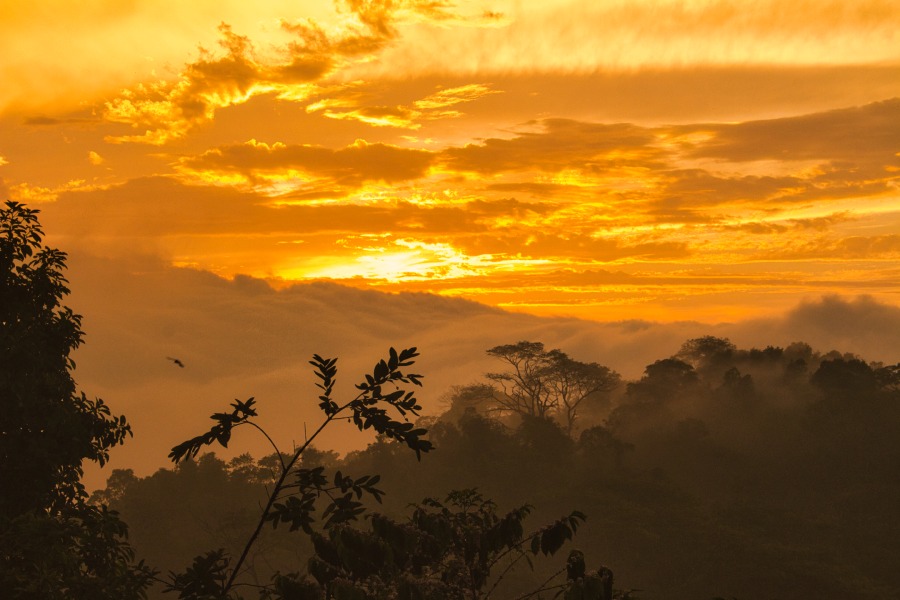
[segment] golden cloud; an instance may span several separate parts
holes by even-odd
[[[544,72],[578,73],[680,67],[687,65],[815,65],[896,63],[899,57],[895,34],[900,25],[900,10],[892,0],[861,0],[852,4],[838,0],[799,0],[788,5],[777,0],[742,2],[732,0],[663,2],[652,0],[625,0],[617,2],[598,2],[594,0],[563,0],[554,2],[506,2],[496,5],[503,14],[500,27],[447,28],[436,24],[408,31],[381,55],[382,61],[357,65],[346,73],[347,80],[389,76],[404,57],[417,56],[404,67],[405,74]]]
[[[128,124],[144,132],[134,135],[108,137],[109,142],[137,142],[160,144],[182,136],[198,125],[212,120],[217,109],[245,102],[251,97],[262,94],[274,94],[284,100],[303,101],[312,97],[319,89],[313,84],[355,60],[363,60],[380,49],[397,35],[393,23],[402,16],[412,14],[440,20],[448,7],[439,2],[417,0],[395,3],[389,0],[373,1],[343,0],[356,21],[331,34],[313,21],[282,23],[282,29],[293,36],[293,40],[274,51],[275,59],[263,58],[248,37],[236,34],[229,25],[221,23],[219,44],[224,53],[217,53],[201,48],[199,59],[186,65],[175,82],[163,80],[129,89],[116,98],[106,103],[104,116],[108,121]]]
[[[877,261],[881,260],[896,261],[900,256],[900,235],[896,234],[870,236],[853,236],[840,238],[824,237],[812,240],[803,240],[787,243],[783,249],[765,255],[760,258],[796,259],[866,260]]]
[[[353,120],[374,126],[387,126],[412,129],[421,128],[421,121],[456,118],[464,115],[460,112],[446,108],[462,103],[474,101],[491,94],[501,93],[484,84],[469,84],[442,90],[406,105],[378,105],[366,104],[365,94],[357,88],[362,88],[366,84],[346,85],[339,93],[313,103],[307,106],[307,112],[322,112],[327,118]]]
[[[377,181],[389,183],[419,178],[425,175],[432,160],[431,152],[402,148],[379,143],[370,145],[363,140],[358,140],[350,146],[337,150],[308,145],[287,145],[280,143],[270,145],[252,140],[244,144],[221,147],[208,151],[197,157],[182,160],[180,166],[183,172],[200,175],[207,180],[240,173],[248,182],[269,177],[281,177],[327,179],[337,186],[357,187],[368,181]]]

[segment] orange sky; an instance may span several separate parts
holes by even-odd
[[[277,283],[332,277],[350,285],[458,296],[518,311],[606,320],[637,318],[712,322],[773,314],[822,294],[867,295],[897,305],[900,281],[900,9],[895,0],[784,0],[402,1],[261,1],[94,0],[82,3],[42,0],[0,4],[0,196],[37,206],[54,245],[106,257],[150,256],[222,275],[248,274]]]

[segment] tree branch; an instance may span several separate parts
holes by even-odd
[[[267,520],[268,516],[282,489],[289,473],[305,450],[329,423],[339,414],[364,395],[359,393],[356,398],[342,406],[333,414],[328,416],[318,428],[301,447],[294,452],[290,461],[285,465],[281,474],[275,485],[253,533],[247,542],[229,577],[224,589],[226,593],[233,587],[236,578],[251,549]]]

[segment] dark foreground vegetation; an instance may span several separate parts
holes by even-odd
[[[835,353],[821,355],[802,343],[783,348],[740,350],[720,338],[688,340],[678,355],[649,365],[643,378],[586,397],[572,432],[554,409],[544,417],[510,410],[509,397],[522,391],[481,385],[453,390],[445,414],[420,420],[437,449],[419,463],[403,444],[383,437],[364,450],[340,457],[331,452],[309,451],[300,464],[345,473],[381,473],[379,487],[387,492],[377,510],[395,520],[415,519],[423,498],[470,487],[508,510],[527,502],[535,507],[530,519],[541,525],[575,508],[589,516],[576,538],[576,545],[594,565],[604,564],[616,574],[617,587],[639,588],[641,598],[890,598],[900,593],[900,547],[896,542],[900,533],[900,371]],[[142,479],[127,471],[114,471],[107,488],[94,496],[121,511],[132,526],[133,541],[150,563],[174,571],[201,549],[214,546],[236,553],[259,513],[259,503],[276,472],[276,455],[254,459],[246,454],[226,462],[210,453]],[[268,529],[248,575],[255,581],[265,582],[273,571],[301,568],[315,552],[309,538]],[[515,598],[530,591],[561,565],[553,563],[514,570],[500,597]]]
[[[416,351],[390,352],[357,387],[361,395],[346,401],[330,397],[335,362],[315,356],[310,399],[323,410],[323,424],[344,416],[381,434],[367,449],[342,456],[309,445],[286,453],[274,443],[272,455],[221,460],[207,447],[222,444],[240,447],[240,436],[251,435],[256,409],[265,410],[265,400],[237,402],[214,417],[211,430],[172,448],[176,466],[142,478],[127,470],[113,470],[105,488],[88,497],[78,482],[82,460],[101,460],[129,434],[127,422],[75,390],[68,353],[81,341],[77,317],[62,306],[64,255],[41,248],[35,214],[10,204],[0,218],[0,280],[3,361],[0,365],[2,475],[0,517],[0,586],[15,598],[225,598],[450,598],[610,598],[613,573],[618,597],[708,599],[831,598],[900,598],[900,365],[885,366],[834,351],[823,353],[799,342],[784,348],[739,349],[723,338],[689,339],[677,354],[649,364],[639,380],[625,381],[606,366],[579,361],[536,342],[519,342],[487,350],[489,369],[480,381],[448,391],[443,414],[423,418],[410,388],[419,378],[408,372]]]

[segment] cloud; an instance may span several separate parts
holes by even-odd
[[[508,232],[495,230],[478,236],[461,236],[456,239],[456,244],[467,253],[473,255],[487,254],[512,256],[564,263],[569,260],[609,262],[625,258],[666,259],[684,258],[690,254],[687,244],[676,242],[659,242],[629,243],[613,238],[604,238],[572,233],[544,233],[531,230],[525,231],[513,231]]]
[[[804,185],[801,179],[797,177],[754,176],[750,175],[731,177],[718,177],[703,169],[668,170],[665,174],[671,181],[665,188],[666,193],[685,196],[692,206],[699,207],[738,201],[757,203],[782,193],[786,190],[793,189]]]
[[[900,135],[900,99],[896,98],[862,106],[793,117],[753,121],[729,125],[723,124],[711,125],[705,128],[714,134],[713,139],[699,144],[692,154],[696,156],[715,158],[738,162],[772,159],[795,161],[804,160],[839,161],[855,163],[876,161],[881,168],[889,165],[900,166],[896,141]]]
[[[270,145],[252,140],[244,144],[225,146],[208,151],[199,156],[181,160],[180,165],[183,171],[191,173],[211,173],[213,183],[217,174],[241,173],[248,181],[298,172],[313,177],[330,179],[335,185],[356,187],[367,181],[397,182],[420,178],[425,175],[432,160],[431,153],[420,150],[402,148],[379,143],[370,144],[358,139],[353,145],[337,150],[308,145],[288,145],[277,143]]]
[[[111,122],[124,123],[143,131],[135,135],[109,136],[109,142],[137,142],[160,144],[182,137],[195,127],[212,120],[217,109],[243,103],[255,95],[272,94],[283,100],[308,101],[321,91],[316,83],[356,60],[362,60],[376,52],[396,36],[395,21],[413,14],[440,20],[445,13],[444,4],[417,0],[404,2],[346,0],[342,3],[356,18],[356,23],[348,23],[343,30],[328,32],[313,20],[282,23],[282,30],[292,37],[291,41],[262,55],[249,37],[235,33],[230,25],[223,23],[219,26],[221,54],[201,48],[198,59],[186,65],[175,81],[164,80],[128,89],[121,95],[105,104],[104,118]]]
[[[408,105],[382,105],[367,103],[365,88],[370,86],[366,83],[346,85],[332,93],[328,97],[308,105],[306,110],[312,113],[321,112],[324,116],[334,119],[353,120],[373,126],[387,126],[412,129],[419,129],[422,121],[451,119],[463,116],[462,112],[448,108],[463,103],[471,102],[492,94],[501,93],[483,84],[469,84],[441,90],[415,101]]]
[[[201,48],[200,59],[187,65],[176,82],[163,81],[127,90],[119,97],[107,102],[104,117],[107,121],[128,124],[145,131],[136,135],[109,137],[110,142],[142,142],[161,144],[173,138],[181,137],[197,125],[212,119],[216,109],[245,101],[260,90],[272,91],[276,73],[282,76],[289,72],[294,79],[285,83],[298,83],[313,80],[326,71],[327,65],[308,62],[306,70],[296,68],[296,58],[267,74],[267,67],[258,61],[249,38],[235,34],[228,25],[222,24],[219,29],[222,37],[219,42],[225,55],[219,56]]]
[[[552,204],[529,203],[511,199],[492,201],[476,200],[455,205],[437,204],[432,205],[398,201],[363,205],[345,204],[274,204],[269,198],[250,192],[242,192],[226,187],[187,185],[171,178],[157,177],[132,180],[123,185],[62,194],[58,202],[45,206],[42,219],[53,235],[70,237],[90,243],[92,238],[119,236],[126,240],[132,238],[196,235],[211,238],[226,236],[301,235],[358,233],[415,232],[429,234],[471,233],[487,230],[495,220],[540,218],[556,210]],[[93,217],[98,214],[105,215],[102,220]]]
[[[779,234],[791,231],[801,231],[810,230],[822,232],[830,229],[836,225],[854,221],[855,217],[845,212],[822,217],[799,219],[790,219],[763,221],[748,221],[735,224],[723,224],[721,229],[735,231],[743,231],[755,234]]]
[[[857,354],[867,360],[882,361],[888,364],[897,363],[900,359],[900,307],[880,302],[866,295],[850,298],[834,295],[828,295],[818,299],[805,301],[778,319],[756,320],[734,326],[735,337],[760,346],[764,343],[763,336],[768,336],[772,341],[766,343],[777,343],[783,346],[793,341],[804,341],[823,353],[832,350]]]
[[[415,55],[417,60],[406,68],[416,74],[450,72],[467,73],[632,71],[645,68],[696,65],[872,64],[896,61],[897,55],[895,32],[900,24],[900,12],[891,0],[867,0],[851,4],[837,0],[803,0],[787,6],[775,0],[764,0],[750,3],[721,0],[702,2],[660,2],[644,0],[599,3],[592,0],[567,0],[560,2],[509,2],[497,9],[505,14],[501,26],[464,29],[433,25],[408,32],[384,52],[380,62],[357,65],[351,74],[357,77],[384,76],[405,57]]]
[[[598,200],[615,203],[623,201],[659,222],[680,223],[714,222],[729,216],[729,212],[709,213],[703,209],[720,207],[734,210],[788,210],[794,205],[810,201],[883,196],[895,192],[900,164],[895,140],[900,137],[900,98],[855,108],[736,124],[696,124],[650,127],[631,124],[603,124],[551,118],[520,128],[509,138],[494,137],[460,147],[447,147],[439,155],[439,164],[448,171],[493,177],[505,176],[507,180],[489,182],[486,189],[554,196],[592,190]]]
[[[621,163],[615,152],[624,152],[638,160],[644,161],[657,155],[656,151],[648,146],[655,138],[647,129],[627,124],[610,125],[578,122],[565,119],[549,119],[542,122],[540,131],[519,133],[511,139],[488,138],[479,144],[470,144],[460,148],[449,148],[443,152],[444,161],[450,169],[489,174],[532,168],[547,171],[558,171],[571,168],[584,170],[607,169]]]
[[[761,257],[784,259],[821,259],[844,260],[858,259],[871,260],[883,260],[900,258],[900,235],[893,234],[870,236],[853,236],[840,238],[830,237],[824,237],[807,241],[798,241],[788,244],[783,248],[771,253],[765,254]]]

